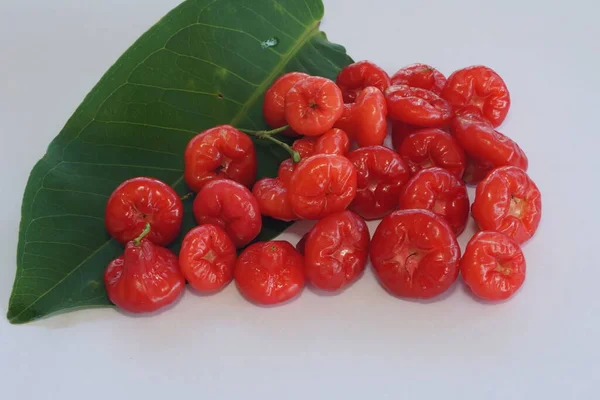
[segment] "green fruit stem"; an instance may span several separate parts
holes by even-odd
[[[242,129],[238,128],[238,130],[247,134],[255,137],[261,139],[268,140],[278,145],[287,151],[294,163],[298,163],[301,159],[301,157],[299,153],[293,149],[287,144],[272,136],[276,134],[284,131],[289,128],[289,124],[281,127],[270,130],[254,130]]]
[[[137,247],[138,246],[141,244],[141,240],[150,233],[151,229],[151,227],[150,223],[147,222],[144,228],[144,229],[138,237],[134,239],[134,243]]]

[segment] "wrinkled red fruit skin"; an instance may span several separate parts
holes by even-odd
[[[273,83],[265,92],[263,104],[263,115],[266,123],[272,128],[278,128],[287,125],[287,122],[285,118],[285,96],[294,84],[310,75],[300,72],[291,72],[280,76]],[[296,134],[291,130],[286,130],[283,134],[294,135]]]
[[[446,291],[458,277],[459,272],[460,250],[455,236],[449,226],[439,217],[429,211],[423,210],[401,210],[394,212],[383,219],[377,228],[371,242],[370,251],[370,258],[379,281],[386,290],[396,296],[402,297],[428,299],[439,295]]]
[[[179,269],[178,257],[166,248],[158,246],[145,238],[141,240],[139,247],[132,241],[128,242],[123,255],[110,262],[105,271],[104,276],[105,287],[110,301],[123,310],[134,313],[153,312],[174,302],[183,292],[185,285],[185,280]]]
[[[188,282],[195,290],[201,293],[208,294],[219,291],[229,284],[233,278],[233,272],[237,258],[236,247],[224,230],[216,225],[206,224],[194,228],[187,233],[183,240],[179,256],[179,263],[181,271]]]
[[[309,282],[319,289],[327,291],[338,291],[350,285],[359,278],[365,268],[368,257],[368,251],[370,239],[368,228],[364,220],[356,214],[350,211],[343,211],[324,218],[317,222],[307,235],[304,250],[306,276]]]
[[[195,192],[199,192],[205,184],[217,178],[221,179],[226,178],[231,179],[250,188],[256,179],[257,162],[255,149],[252,140],[246,135],[229,125],[222,125],[204,131],[193,138],[187,145],[184,156],[185,165],[184,170],[184,176],[187,186]]]
[[[304,257],[287,241],[271,241],[254,243],[245,249],[240,255],[236,263],[234,275],[237,287],[242,295],[251,302],[261,305],[272,305],[282,303],[292,299],[300,294],[305,284],[304,267]]]
[[[261,214],[276,219],[286,221],[292,221],[298,219],[294,213],[291,206],[288,195],[288,186],[279,178],[263,178],[254,185],[252,192],[257,201]]]
[[[469,208],[470,204],[465,184],[448,171],[440,168],[429,168],[420,171],[412,177],[404,187],[399,198],[399,209],[425,209],[434,213],[445,220],[451,228],[455,235],[458,235],[464,231],[469,214]]]
[[[367,87],[374,87],[383,92],[390,84],[390,79],[387,73],[380,67],[369,61],[359,61],[343,68],[337,76],[336,82],[342,92],[345,103],[353,103],[360,95],[361,91]]]
[[[513,296],[518,289],[523,285],[526,275],[526,262],[522,250],[516,242],[505,235],[495,232],[484,231],[478,233],[469,241],[461,261],[461,274],[466,284],[476,296],[489,301],[498,301],[505,300]]]
[[[300,154],[301,158],[306,158],[316,154],[331,154],[344,155],[349,151],[350,145],[350,140],[347,134],[343,130],[336,128],[332,128],[332,129],[317,137],[305,137],[294,141],[292,148]]]
[[[154,178],[138,177],[126,181],[117,187],[108,200],[105,212],[105,222],[106,228],[110,235],[121,243],[125,244],[140,235],[144,229],[146,223],[150,223],[152,229],[146,238],[156,244],[165,246],[172,242],[179,233],[183,216],[183,206],[179,196],[170,186]]]
[[[342,94],[340,90],[334,82],[328,79],[320,77],[309,77],[297,82],[287,93],[285,99],[285,117],[287,122],[294,131],[300,134],[310,136],[317,136],[321,135],[332,128],[343,112],[343,103]]]
[[[488,175],[477,187],[474,202],[472,206],[472,215],[482,230],[499,232],[504,234],[521,244],[530,239],[535,233],[540,223],[542,212],[541,194],[536,184],[532,181],[524,170],[513,166],[506,166],[494,169]]]
[[[361,147],[378,145],[382,144],[387,134],[387,104],[383,93],[378,89],[374,87],[367,87],[361,91],[354,103],[344,105],[344,110],[340,119],[336,122],[335,126],[345,131],[349,136],[353,140]]]
[[[498,127],[505,119],[509,110],[511,101],[509,92],[505,83],[502,79],[496,72],[489,68],[484,66],[472,66],[456,71],[448,77],[447,81],[441,96],[449,102],[453,109],[456,115],[470,114],[475,113],[482,116],[491,123],[493,127]]]
[[[452,108],[448,102],[434,93],[420,88],[414,88],[404,85],[392,85],[384,92],[387,103],[389,118],[410,124],[422,127],[437,128],[448,125],[453,116]]]
[[[357,193],[349,208],[359,215],[368,220],[379,219],[396,209],[399,196],[404,185],[410,177],[410,173],[401,157],[392,150],[382,146],[372,146],[360,148],[351,152],[347,156],[357,170]]]
[[[412,87],[428,90],[438,95],[440,95],[446,83],[446,77],[438,70],[426,64],[417,63],[405,67],[401,69],[392,76],[391,81],[391,85],[406,85]]]
[[[196,197],[193,204],[193,213],[198,224],[214,224],[225,230],[235,245],[240,248],[245,246],[258,236],[262,228],[262,220],[259,206],[255,198],[247,188],[231,180],[216,180],[206,184]]]
[[[293,211],[301,219],[319,219],[336,212],[345,210],[350,204],[356,195],[357,181],[357,173],[352,163],[346,158],[338,155],[318,154],[301,161],[294,169],[289,185],[289,198]]]

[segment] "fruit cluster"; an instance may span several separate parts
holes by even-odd
[[[155,179],[140,177],[123,182],[109,198],[106,213],[107,232],[126,246],[124,254],[110,263],[105,272],[105,283],[110,300],[128,312],[154,311],[176,300],[186,283],[203,294],[219,291],[234,279],[241,294],[257,304],[278,304],[298,296],[307,281],[321,290],[338,291],[358,280],[370,258],[381,285],[397,297],[432,298],[446,291],[460,274],[475,295],[488,300],[508,299],[525,280],[525,259],[519,246],[534,235],[541,217],[541,192],[527,174],[528,159],[519,145],[496,130],[508,113],[511,98],[503,79],[489,67],[475,66],[459,70],[447,77],[428,65],[414,63],[391,76],[370,61],[361,61],[343,68],[335,81],[294,71],[280,76],[264,94],[263,115],[272,130],[250,131],[223,124],[194,136],[185,150],[185,182],[196,194],[192,210],[198,225],[186,234],[178,257],[164,247],[179,234],[183,211],[182,201],[171,187]],[[253,242],[262,229],[262,215],[286,221],[309,219],[318,221],[296,246],[284,241]],[[291,156],[281,163],[277,177],[256,180],[257,158],[251,136],[283,147]],[[462,257],[456,238],[465,228],[470,210],[482,231],[472,237]],[[382,219],[371,240],[365,220]],[[470,204],[465,184],[477,184],[474,204]],[[299,137],[291,146],[276,135],[280,134]],[[393,149],[383,146],[390,124]]]

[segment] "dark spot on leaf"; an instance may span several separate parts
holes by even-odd
[[[223,99],[224,97],[222,93],[217,93],[216,97],[219,99]]]

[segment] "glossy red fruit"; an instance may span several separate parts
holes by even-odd
[[[307,235],[304,249],[306,277],[311,284],[320,289],[328,291],[336,291],[344,288],[353,283],[363,273],[368,257],[368,252],[370,237],[367,225],[364,220],[357,215],[349,211],[343,211],[324,218],[317,222]]]
[[[349,136],[353,140],[361,147],[365,146],[380,145],[382,144],[387,134],[387,106],[384,95],[379,89],[372,87],[366,87],[361,92],[356,99],[354,103],[344,105],[344,111],[341,118],[337,122],[335,126],[345,131]]]
[[[316,154],[331,154],[344,155],[349,151],[350,143],[349,136],[342,130],[337,128],[333,128],[320,136],[316,137],[307,137],[296,140],[291,147],[298,152],[302,158],[306,158]]]
[[[406,138],[399,147],[398,151],[412,173],[414,174],[423,169],[434,167],[439,167],[447,170],[461,180],[466,166],[466,157],[464,152],[456,140],[449,134],[439,129],[424,129],[416,131]]]
[[[285,302],[295,297],[301,293],[305,283],[304,270],[304,257],[287,241],[271,241],[269,242],[258,242],[245,249],[240,255],[237,261],[234,274],[236,283],[239,290],[245,298],[252,302],[263,305],[271,305]]]
[[[472,66],[456,71],[450,75],[442,92],[442,97],[450,103],[457,115],[467,114],[475,112],[481,115],[495,127],[499,126],[505,119],[510,107],[510,96],[506,84],[498,74],[490,68],[483,66]]]
[[[399,152],[402,142],[411,134],[418,130],[424,129],[413,125],[410,125],[400,121],[391,121],[391,127],[392,145],[394,149]]]
[[[531,238],[537,230],[542,214],[541,193],[535,184],[523,170],[517,167],[508,166],[495,169],[477,186],[475,200],[472,206],[472,213],[479,226],[483,230],[500,232],[510,237],[520,244],[525,242]]]
[[[283,184],[286,188],[288,185],[294,170],[295,170],[296,164],[289,158],[281,163],[278,170],[278,178]]]
[[[269,88],[265,91],[263,106],[263,115],[266,122],[271,128],[278,128],[287,125],[287,122],[285,116],[285,96],[295,83],[309,76],[310,75],[300,72],[289,72],[277,78]]]
[[[198,225],[209,224],[214,224],[225,230],[237,248],[243,247],[252,241],[259,234],[262,227],[262,221],[259,206],[255,198],[247,188],[231,180],[215,180],[206,184],[196,197],[193,204],[193,212]]]
[[[297,82],[287,93],[285,99],[285,116],[286,120],[292,129],[297,133],[309,136],[317,136],[324,133],[333,127],[335,123],[341,116],[343,112],[343,103],[342,94],[340,90],[333,81],[320,77],[309,77]]]
[[[180,230],[183,214],[183,206],[179,196],[170,186],[154,178],[138,177],[126,181],[117,187],[108,200],[105,212],[105,222],[106,228],[110,235],[123,245],[141,234],[147,222],[152,226],[147,238],[155,244],[166,245],[173,241],[177,236]]]
[[[185,287],[185,280],[179,269],[177,256],[166,248],[156,245],[147,239],[143,238],[137,243],[133,241],[128,242],[123,255],[110,262],[104,273],[104,281],[109,300],[123,310],[134,313],[142,313],[155,311],[172,303],[181,295]]]
[[[336,212],[345,210],[352,201],[356,195],[357,181],[356,171],[353,165],[347,158],[336,155],[320,154],[308,158],[302,161],[296,166],[289,183],[289,197],[292,209],[297,216],[304,219],[319,219]]]
[[[205,224],[194,228],[187,233],[183,241],[179,255],[179,263],[181,271],[189,284],[200,293],[212,293],[223,289],[233,278],[233,273],[237,256],[235,245],[223,229],[215,225]]]
[[[467,154],[471,158],[478,161],[483,164],[488,164],[494,167],[509,165],[515,166],[525,170],[528,168],[528,160],[525,152],[521,149],[517,143],[501,133],[495,130],[491,124],[480,116],[472,115],[457,116],[452,123],[452,131],[457,141]]]
[[[388,116],[392,119],[401,121],[406,123],[423,127],[430,127],[435,128],[447,125],[453,117],[452,109],[449,103],[434,93],[420,88],[414,88],[404,85],[395,85],[389,87],[385,92],[385,96],[388,108]]]
[[[207,130],[194,137],[187,145],[184,156],[185,162],[184,178],[186,183],[193,191],[198,192],[206,183],[217,178],[227,178],[249,187],[255,182],[257,165],[255,149],[252,140],[246,135],[229,125],[222,125]]]
[[[393,75],[391,79],[391,85],[406,85],[412,87],[428,90],[438,95],[440,95],[446,83],[446,77],[438,70],[426,64],[417,63],[402,68]]]
[[[252,193],[256,199],[261,213],[262,215],[271,217],[279,220],[288,221],[296,220],[297,218],[292,209],[290,201],[289,201],[287,185],[282,182],[279,178],[264,178],[258,181],[257,181],[253,188]]]
[[[351,204],[350,209],[366,219],[379,219],[395,209],[403,186],[409,180],[410,172],[399,155],[393,151],[383,146],[372,146],[358,149],[351,152],[347,156],[356,168],[357,174],[357,191],[356,196]]]
[[[420,171],[410,179],[404,187],[399,199],[399,209],[425,209],[431,211],[442,218],[448,223],[455,235],[458,235],[464,231],[469,213],[469,200],[466,187],[462,181],[461,181],[448,171],[440,168],[429,168]]]
[[[370,258],[380,282],[392,295],[403,297],[428,299],[439,295],[447,290],[458,277],[460,257],[460,249],[451,228],[441,218],[426,210],[403,210],[394,212],[383,219],[377,228],[371,242],[370,251]]]
[[[369,61],[359,61],[343,68],[337,76],[336,82],[342,92],[345,103],[353,103],[358,97],[363,89],[367,87],[374,87],[383,92],[390,84],[390,79],[387,73],[381,68]]]
[[[494,168],[491,164],[485,162],[477,161],[467,156],[467,161],[465,171],[463,175],[463,181],[468,185],[476,185],[487,176],[490,171]]]
[[[524,282],[526,274],[526,262],[522,250],[514,240],[500,233],[484,231],[478,233],[469,241],[460,264],[462,277],[475,295],[485,300],[496,301],[508,299],[521,287]]]

